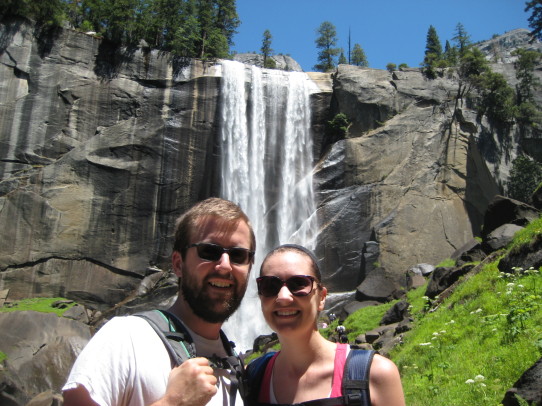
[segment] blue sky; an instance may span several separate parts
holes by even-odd
[[[501,34],[517,28],[529,28],[527,20],[530,14],[524,12],[526,0],[300,0],[237,0],[237,10],[241,23],[234,38],[233,50],[237,52],[260,52],[264,30],[269,29],[272,36],[272,47],[275,52],[289,55],[295,59],[305,71],[312,71],[317,62],[316,31],[322,22],[329,21],[337,28],[338,45],[347,51],[349,29],[352,44],[359,43],[365,52],[370,67],[384,70],[389,61],[398,64],[405,63],[412,67],[418,67],[424,56],[427,32],[430,25],[434,25],[444,48],[446,39],[451,42],[458,22],[462,23],[473,42],[489,39],[495,34]]]

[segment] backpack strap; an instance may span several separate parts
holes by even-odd
[[[336,406],[338,401],[344,405],[355,406],[370,406],[369,381],[369,374],[370,368],[375,351],[352,349],[349,354],[345,364],[342,385],[342,396],[338,398],[326,398],[313,400],[300,403],[295,405],[318,406]],[[247,377],[249,389],[247,406],[259,405],[258,398],[263,377],[267,364],[275,353],[269,352],[249,363],[247,367]]]
[[[363,406],[370,405],[369,380],[369,374],[370,368],[375,352],[376,351],[369,350],[351,349],[345,364],[342,386],[343,397],[345,398],[345,404],[350,405],[359,405]]]
[[[185,361],[196,356],[196,350],[192,338],[182,323],[174,322],[171,318],[171,314],[167,312],[158,310],[146,311],[134,314],[134,315],[145,319],[155,331],[162,341],[172,361],[173,366],[178,366]]]
[[[134,314],[134,315],[145,319],[155,331],[162,341],[172,361],[172,367],[178,366],[183,362],[189,359],[197,356],[194,342],[187,329],[178,317],[172,313],[164,310],[153,310]],[[224,332],[220,329],[220,338],[228,356],[226,358],[222,358],[215,355],[209,358],[210,366],[214,368],[227,369],[230,373],[230,404],[234,405],[236,395],[238,390],[244,400],[248,391],[246,380],[245,369],[242,360],[234,350],[234,343],[228,340]]]
[[[248,391],[247,397],[248,401],[248,405],[256,405],[258,402],[258,398],[260,391],[261,385],[265,371],[267,365],[276,352],[272,351],[266,353],[250,362],[247,366],[246,371]]]

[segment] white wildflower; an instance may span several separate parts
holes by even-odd
[[[476,382],[472,379],[469,379],[464,382],[467,384],[472,384]]]

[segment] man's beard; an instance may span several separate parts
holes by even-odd
[[[209,297],[205,289],[206,284],[203,280],[203,286],[198,287],[197,284],[183,269],[181,281],[181,291],[185,299],[194,313],[203,320],[210,323],[223,323],[238,309],[246,291],[247,281],[241,286],[234,285],[234,291],[232,295],[219,304],[220,309],[216,309],[217,299]]]

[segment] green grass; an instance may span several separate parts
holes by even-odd
[[[441,267],[453,267],[456,265],[456,261],[450,258],[447,258],[437,265],[436,264],[436,268]]]
[[[58,316],[62,316],[65,311],[71,307],[75,305],[75,303],[69,304],[66,308],[60,309],[52,307],[53,303],[60,300],[65,300],[67,299],[56,297],[58,298],[32,298],[15,301],[8,306],[4,306],[0,308],[0,312],[27,311],[29,310],[34,311],[46,313],[54,313],[58,315]]]
[[[532,269],[512,275],[502,274],[497,270],[498,260],[486,265],[479,273],[467,279],[444,301],[434,308],[430,300],[424,296],[426,286],[408,292],[407,297],[414,320],[412,330],[404,334],[403,343],[392,351],[390,357],[400,369],[407,405],[412,406],[485,405],[492,406],[500,404],[506,392],[524,372],[538,360],[542,354],[542,269],[536,270]],[[351,342],[360,334],[377,327],[382,316],[393,303],[361,309],[350,316],[344,321]],[[537,220],[518,233],[508,249],[517,249],[542,235],[542,220]],[[326,335],[334,331],[336,322],[321,332]],[[445,261],[438,266],[453,266]]]
[[[393,351],[391,357],[400,368],[407,404],[412,406],[461,405],[498,405],[506,392],[527,368],[531,366],[541,355],[542,331],[542,314],[540,290],[542,278],[537,274],[514,278],[514,282],[501,278],[494,262],[464,284],[434,312],[416,315],[415,328],[404,337],[404,344]],[[511,317],[515,310],[531,308],[528,314],[521,313],[521,317]]]
[[[537,238],[539,238],[542,233],[542,217],[533,221],[526,227],[515,234],[514,238],[509,247],[510,250],[518,249],[522,245],[529,243]]]
[[[7,360],[7,358],[6,354],[0,351],[0,363],[2,363],[6,358]]]

